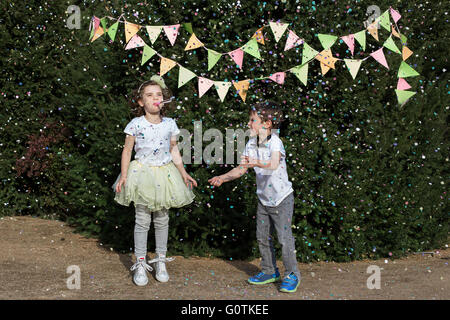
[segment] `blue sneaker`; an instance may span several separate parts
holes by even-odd
[[[291,293],[296,292],[297,289],[300,283],[300,280],[292,273],[286,277],[284,278],[280,287],[280,291],[282,292]]]
[[[271,283],[280,280],[280,274],[277,268],[276,271],[274,274],[266,274],[262,272],[261,272],[254,276],[249,278],[248,281],[250,284],[254,284],[259,285]]]

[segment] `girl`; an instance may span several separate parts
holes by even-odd
[[[130,269],[134,271],[133,280],[136,285],[143,286],[148,283],[146,270],[152,271],[151,263],[155,263],[156,279],[162,282],[167,282],[169,278],[164,262],[172,261],[174,258],[166,258],[168,231],[169,209],[182,207],[191,203],[194,198],[191,186],[197,186],[197,182],[186,172],[177,145],[177,137],[179,130],[176,123],[173,119],[164,117],[164,106],[163,99],[170,97],[170,93],[161,77],[155,75],[148,81],[141,84],[136,94],[138,117],[134,118],[125,128],[126,137],[121,159],[121,173],[113,186],[115,193],[115,201],[124,206],[129,206],[130,202],[134,202],[136,215],[135,220],[134,238],[136,262]],[[145,261],[147,250],[147,237],[152,217],[155,230],[156,258],[150,261]],[[130,162],[133,146],[135,150],[135,160]]]

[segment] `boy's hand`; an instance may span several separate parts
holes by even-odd
[[[216,176],[208,180],[209,183],[214,186],[217,187],[221,186],[224,181],[223,180],[220,176]]]
[[[258,160],[253,158],[251,158],[247,156],[241,156],[241,161],[240,165],[244,167],[249,168],[257,167],[258,165]]]
[[[193,187],[197,187],[197,183],[189,174],[185,173],[182,177],[186,185],[187,185],[192,191]]]

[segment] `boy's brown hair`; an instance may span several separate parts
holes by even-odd
[[[160,84],[153,80],[149,80],[142,83],[139,88],[132,92],[131,98],[128,102],[132,112],[136,117],[140,116],[145,115],[145,109],[138,104],[138,100],[142,98],[142,94],[144,91],[145,87],[152,85],[156,85],[160,87],[163,95],[163,100],[167,100],[172,97],[172,93],[170,89],[166,87],[167,88],[162,88]],[[161,116],[162,117],[166,116],[167,111],[171,111],[173,108],[175,103],[173,100],[172,102],[166,103],[164,105],[160,112]]]
[[[280,107],[276,103],[272,101],[268,101],[262,102],[256,104],[249,109],[249,114],[255,113],[260,117],[263,122],[270,120],[272,123],[272,128],[279,129],[282,121],[283,121],[283,114]]]

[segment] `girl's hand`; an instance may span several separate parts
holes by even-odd
[[[127,178],[122,176],[119,180],[116,186],[115,191],[118,193],[122,192],[121,191],[122,186],[125,185]]]
[[[216,176],[212,178],[207,181],[212,185],[216,187],[218,187],[222,185],[224,181],[223,180],[220,176]]]
[[[182,177],[184,181],[188,188],[189,187],[192,191],[193,187],[197,187],[197,183],[189,174],[185,173]]]
[[[251,168],[256,167],[258,166],[258,162],[257,159],[251,158],[247,156],[241,156],[241,161],[240,165],[247,168]]]

